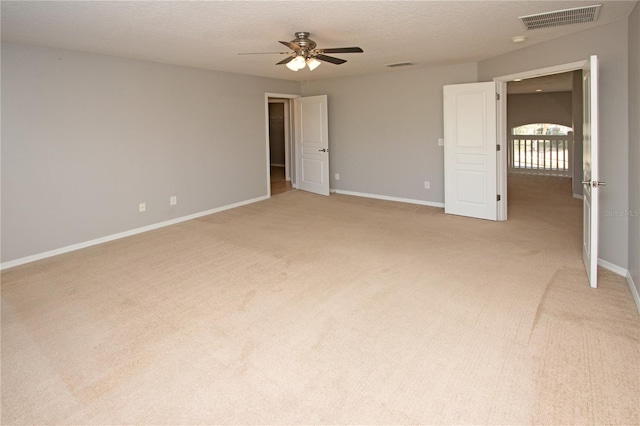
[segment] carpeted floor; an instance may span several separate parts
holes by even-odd
[[[509,180],[510,221],[499,223],[444,215],[442,209],[338,195],[324,197],[299,191],[287,192],[269,200],[3,271],[2,276],[2,424],[636,424],[640,423],[640,319],[625,279],[601,269],[599,289],[589,289],[581,259],[581,202],[572,198],[567,180],[516,176]]]
[[[285,173],[285,168],[277,166],[270,166],[270,180],[271,194],[272,196],[293,190],[291,181],[286,180]]]

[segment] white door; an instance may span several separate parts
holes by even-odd
[[[295,129],[296,137],[296,160],[297,188],[322,195],[329,196],[329,169],[327,95],[298,98],[294,100],[296,111],[295,117],[296,123]]]
[[[597,288],[597,280],[598,241],[599,205],[598,198],[599,186],[606,184],[599,181],[598,157],[598,56],[591,56],[583,70],[583,88],[584,98],[583,112],[584,116],[583,139],[583,189],[584,193],[583,210],[583,259],[591,288]]]
[[[445,144],[444,148],[445,164],[445,213],[491,220],[497,220],[497,173],[496,160],[497,156],[496,87],[495,82],[487,82],[444,86],[444,134]]]

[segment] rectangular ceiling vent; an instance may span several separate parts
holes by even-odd
[[[546,28],[565,25],[597,21],[601,4],[591,6],[581,7],[561,10],[543,13],[524,16],[519,17],[527,30]]]
[[[393,68],[398,67],[414,65],[414,63],[409,61],[404,61],[406,62],[402,62],[387,64],[384,65],[387,67]]]

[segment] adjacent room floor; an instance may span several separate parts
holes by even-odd
[[[325,197],[294,190],[257,203],[6,270],[2,275],[2,424],[411,424],[640,424],[639,316],[625,279],[601,268],[599,289],[589,289],[581,258],[581,201],[572,198],[568,182],[557,178],[510,177],[509,221],[500,223],[445,215],[443,209],[340,195]]]
[[[292,185],[290,180],[286,180],[285,175],[285,168],[277,166],[271,166],[270,173],[271,191],[271,195],[275,195],[290,191],[293,189]]]

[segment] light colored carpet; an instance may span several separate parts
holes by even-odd
[[[294,190],[266,201],[7,270],[2,275],[2,424],[639,424],[640,383],[639,317],[625,279],[600,269],[600,289],[589,289],[581,260],[581,203],[572,198],[565,179],[514,177],[510,179],[510,221],[498,223],[444,215],[441,209],[337,195],[324,197]]]

